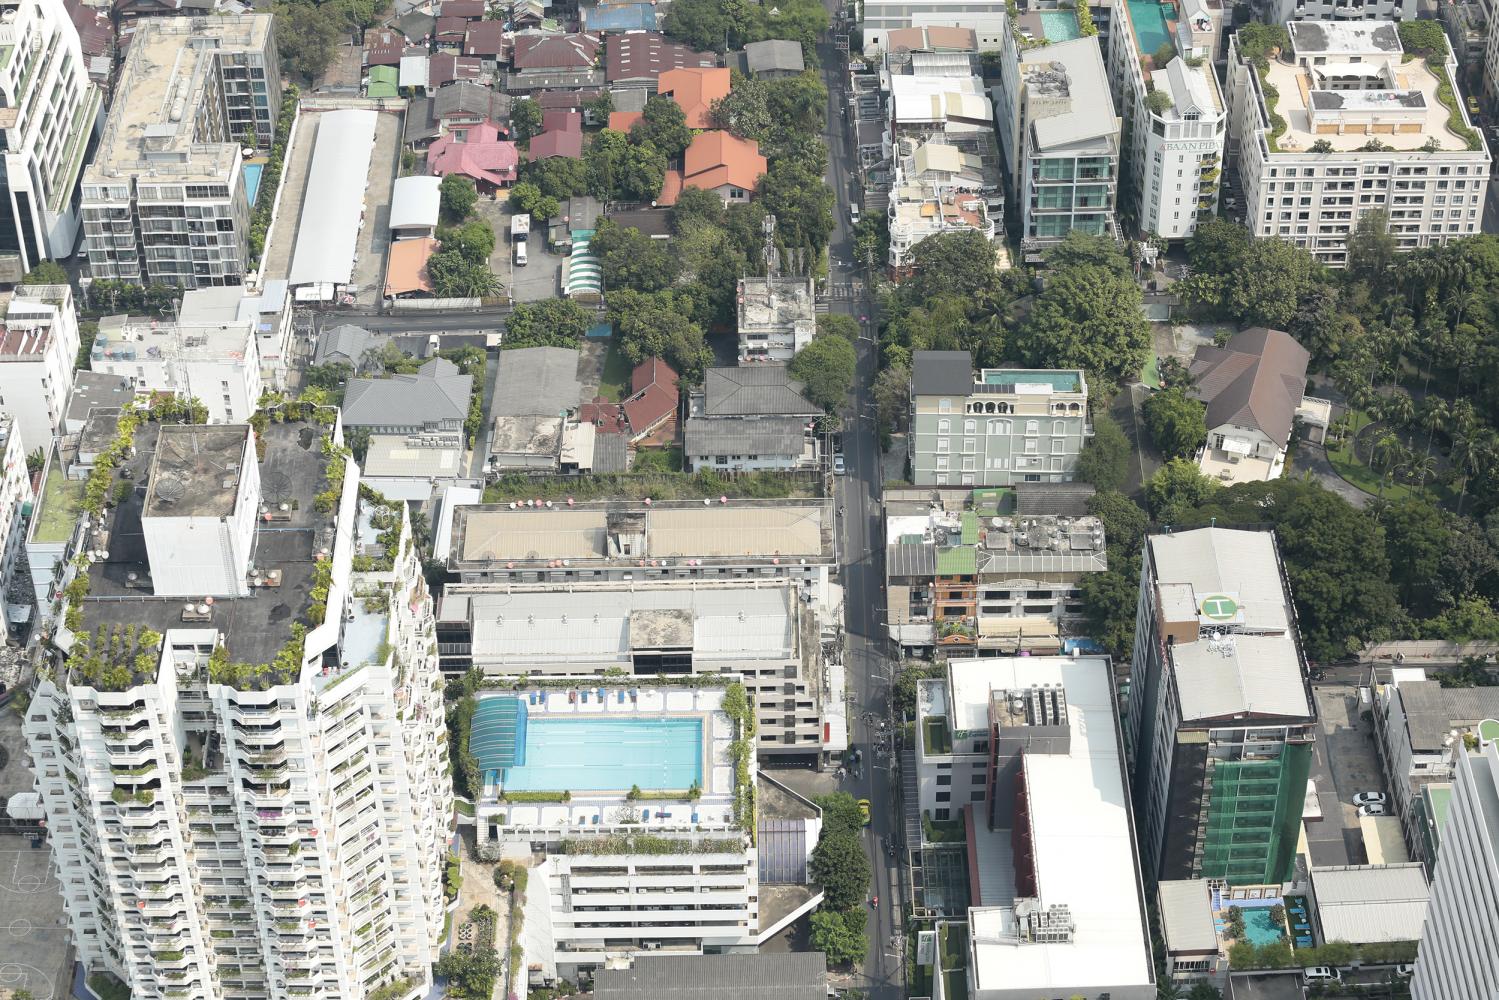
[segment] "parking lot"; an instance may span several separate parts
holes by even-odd
[[[1312,864],[1319,866],[1368,863],[1353,796],[1362,791],[1385,791],[1385,782],[1374,745],[1372,723],[1362,720],[1357,687],[1346,685],[1316,685],[1314,689],[1320,726],[1310,778],[1315,784],[1322,818],[1305,823]]]
[[[0,834],[0,991],[28,990],[38,1000],[66,997],[71,981],[72,958],[57,882],[49,864],[50,853],[45,844],[40,848],[31,848],[28,837]],[[9,707],[0,710],[0,798],[31,790],[34,781],[26,765],[19,717]]]
[[[528,264],[524,267],[515,267],[509,231],[511,213],[504,198],[492,200],[481,196],[475,211],[491,225],[496,235],[496,244],[490,260],[491,271],[499,277],[502,288],[517,302],[532,302],[556,298],[561,294],[560,275],[565,257],[546,252],[546,225],[535,225],[527,242]]]

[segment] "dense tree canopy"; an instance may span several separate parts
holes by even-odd
[[[1133,456],[1132,446],[1118,424],[1105,412],[1100,412],[1093,417],[1094,436],[1086,442],[1078,459],[1075,475],[1078,480],[1091,483],[1100,490],[1118,490],[1126,481]]]
[[[537,302],[517,304],[508,318],[503,343],[505,349],[542,346],[574,347],[582,340],[593,321],[593,315],[581,305],[570,299],[551,299]]]
[[[621,349],[632,365],[653,357],[662,357],[690,384],[699,383],[710,356],[701,329],[691,318],[693,308],[690,295],[682,291],[639,292],[626,289],[611,293],[608,302],[608,317],[614,325]]]
[[[836,336],[818,336],[793,358],[788,369],[789,374],[804,383],[804,395],[812,402],[831,412],[836,411],[843,402],[852,386],[855,375],[856,357],[853,345],[848,339]]]
[[[606,219],[600,222],[589,244],[590,251],[598,258],[607,290],[628,289],[646,292],[658,291],[671,287],[681,274],[681,265],[665,241],[655,240],[632,227],[621,227]]]
[[[1167,458],[1191,458],[1206,439],[1205,406],[1201,401],[1191,397],[1181,388],[1160,390],[1152,395],[1143,404],[1144,421],[1156,445]]]

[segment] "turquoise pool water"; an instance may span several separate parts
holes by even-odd
[[[1283,928],[1271,919],[1270,909],[1266,907],[1246,908],[1242,912],[1245,928],[1245,935],[1249,941],[1257,947],[1275,943],[1283,938]]]
[[[1080,37],[1076,14],[1069,10],[1046,10],[1039,13],[1046,40],[1053,43],[1074,39]]]
[[[245,163],[242,167],[246,188],[247,199],[251,207],[255,205],[261,178],[264,170],[264,163]]]
[[[1153,0],[1127,0],[1130,18],[1134,28],[1138,51],[1145,55],[1152,55],[1163,43],[1174,42],[1167,21],[1168,16],[1175,17],[1176,10],[1173,4],[1163,4]]]
[[[629,790],[633,784],[645,790],[685,790],[695,783],[702,785],[702,720],[689,718],[551,718],[531,716],[524,725],[522,763],[504,770],[503,785],[509,791],[606,791]]]

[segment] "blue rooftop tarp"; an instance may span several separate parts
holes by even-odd
[[[656,29],[656,9],[649,3],[614,4],[583,8],[582,13],[586,30],[596,32],[608,32],[647,31]]]

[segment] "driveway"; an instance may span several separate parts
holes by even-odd
[[[1291,475],[1309,475],[1330,491],[1342,497],[1355,507],[1362,508],[1376,498],[1344,480],[1333,468],[1328,460],[1324,446],[1303,440],[1297,444],[1291,465]]]
[[[1356,810],[1351,801],[1357,792],[1383,790],[1385,782],[1374,746],[1372,725],[1361,718],[1356,686],[1324,685],[1313,687],[1320,727],[1310,777],[1315,786],[1322,817],[1306,823],[1308,846],[1315,867],[1369,863]]]

